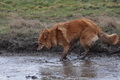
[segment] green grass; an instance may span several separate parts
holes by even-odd
[[[82,16],[84,17],[89,16],[91,17],[104,15],[117,18],[119,21],[120,15],[120,0],[4,0],[0,2],[0,34],[3,33],[9,32],[9,25],[8,25],[13,19],[20,18],[20,17],[26,19],[32,20],[37,19],[43,22],[49,23],[54,20],[54,21],[59,22],[69,20],[77,19],[81,17]]]
[[[59,17],[60,17],[64,18],[70,15],[81,15],[86,16],[105,15],[118,17],[118,16],[120,17],[119,13],[120,9],[120,0],[117,0],[116,2],[112,2],[116,0],[2,0],[4,1],[0,2],[0,7],[1,7],[0,11],[2,12],[0,15],[2,18],[2,14],[5,18],[5,15],[8,16],[8,14],[12,12],[21,16],[22,17],[26,17],[34,19],[37,18],[41,20],[45,20],[46,22],[46,19],[49,20],[48,18],[52,18],[53,19]],[[9,13],[6,13],[7,12]]]

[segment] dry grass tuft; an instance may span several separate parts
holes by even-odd
[[[108,27],[119,28],[120,26],[120,21],[114,17],[104,16],[96,16],[98,17],[90,18],[90,19],[94,21],[96,23],[97,23],[98,26],[103,27]]]
[[[37,27],[43,25],[37,20],[26,20],[21,18],[19,19],[13,19],[11,23],[10,24],[10,28],[15,28],[20,29],[24,27],[29,27],[27,28],[32,27]]]
[[[47,29],[52,27],[56,25],[58,23],[54,21],[53,21],[49,23],[43,22],[42,21],[42,25]]]
[[[23,38],[24,36],[24,38],[28,37],[32,37],[30,38],[37,36],[38,36],[38,35],[42,28],[43,30],[44,28],[44,27],[39,20],[26,20],[22,18],[18,18],[16,19],[15,17],[14,20],[13,18],[9,24],[10,28],[9,34],[11,34],[13,38],[15,37],[19,37]]]

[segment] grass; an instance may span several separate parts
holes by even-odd
[[[86,1],[82,0],[11,0],[13,1],[9,0],[3,0],[3,2],[0,2],[1,7],[0,11],[2,11],[2,14],[1,12],[0,16],[4,17],[7,16],[11,16],[8,14],[12,12],[19,15],[22,17],[26,18],[35,19],[37,18],[41,20],[42,21],[49,21],[51,18],[54,19],[58,17],[60,17],[65,18],[70,16],[71,15],[77,15],[90,16],[94,16],[105,15],[117,17],[119,16],[120,17],[119,13],[120,9],[120,0],[115,1],[117,2],[112,2],[115,0],[84,0]],[[6,13],[7,12],[9,13]]]
[[[95,22],[101,27],[105,26],[106,28],[108,25],[108,23],[112,23],[112,25],[117,26],[117,29],[120,26],[120,0],[4,0],[0,2],[0,35],[13,34],[21,34],[21,33],[25,35],[30,34],[39,33],[40,30],[49,26],[53,26],[54,24],[51,25],[51,23],[56,22],[54,23],[60,22],[67,21],[80,18],[82,17],[95,19],[96,17],[96,20],[92,20]],[[100,21],[99,19],[101,19],[101,15],[102,17],[107,16],[109,16],[105,19]],[[113,18],[115,18],[115,21],[119,22],[117,23],[112,21],[114,20]],[[42,23],[43,25],[38,24],[38,25],[35,23]],[[117,30],[116,31],[119,35],[120,33],[118,30]],[[109,21],[109,18],[112,18],[111,21]],[[17,21],[19,22],[14,22]]]

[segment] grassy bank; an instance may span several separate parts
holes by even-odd
[[[2,48],[12,50],[35,50],[37,46],[37,39],[39,35],[40,30],[42,29],[51,27],[57,23],[60,22],[68,21],[80,18],[87,18],[92,20],[103,30],[107,33],[117,33],[120,37],[120,0],[4,0],[0,2],[0,46],[1,44],[0,48]]]

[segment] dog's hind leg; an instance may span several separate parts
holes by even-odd
[[[80,42],[85,51],[85,53],[81,59],[84,59],[87,55],[90,49],[90,48],[97,39],[98,41],[98,37],[95,32],[90,29],[86,29],[81,35],[80,40]]]
[[[89,51],[89,45],[87,44],[85,44],[84,40],[82,40],[80,41],[83,48],[84,48],[85,52],[81,59],[84,59],[87,55]]]

